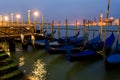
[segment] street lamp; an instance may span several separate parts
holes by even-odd
[[[37,11],[33,12],[34,17],[34,21],[35,31],[36,33],[36,19],[39,15],[39,13],[40,12]]]
[[[4,16],[4,19],[7,26],[8,24],[9,17],[8,16]]]
[[[31,12],[32,11],[28,10],[28,25],[32,24],[31,23]]]
[[[2,26],[3,20],[3,16],[1,14],[0,16],[0,26]]]
[[[19,15],[18,13],[16,16],[17,25],[18,25],[18,21],[21,17],[20,13]]]
[[[13,13],[11,13],[11,20],[12,26],[14,21]]]
[[[8,16],[5,16],[4,19],[6,21],[8,21],[9,17],[8,19]]]

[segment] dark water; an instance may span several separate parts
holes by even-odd
[[[51,55],[44,50],[46,49],[36,49],[29,45],[27,50],[23,50],[20,43],[16,43],[16,51],[15,53],[11,53],[11,56],[13,56],[18,64],[20,64],[19,68],[27,75],[32,73],[32,72],[35,67],[33,67],[33,64],[39,60],[43,63],[40,64],[45,64],[44,68],[43,70],[47,71],[46,76],[45,74],[45,79],[48,80],[120,80],[120,68],[118,69],[114,69],[109,71],[105,70],[104,62],[101,58],[101,60],[90,61],[92,60],[82,61],[74,62],[70,62],[66,60],[66,56],[65,54],[61,55],[62,54],[56,55]],[[89,31],[89,38],[87,39],[91,39],[99,34],[99,31]],[[108,29],[116,30],[119,28],[115,27],[108,27]],[[69,35],[74,35],[74,31],[68,31]],[[64,31],[60,34],[63,36],[65,35],[65,31],[63,30]],[[112,32],[107,32],[107,38],[111,33]],[[82,36],[82,29],[80,32],[80,36]],[[56,31],[55,37],[57,37],[57,33]],[[115,32],[114,33],[117,37],[117,33]],[[115,44],[114,42],[113,49],[114,49]],[[36,70],[39,72],[42,70]],[[98,29],[99,29],[99,27],[95,27]],[[91,28],[96,29],[92,27],[91,27],[89,29]],[[94,35],[93,37],[93,33],[95,33]],[[21,59],[22,57],[22,61]],[[20,63],[21,61],[21,65]],[[104,35],[104,32],[103,33]]]

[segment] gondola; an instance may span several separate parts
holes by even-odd
[[[105,69],[107,70],[112,69],[116,69],[120,67],[120,44],[116,44],[116,47],[114,51],[112,51],[114,52],[110,54],[105,56]],[[119,39],[118,37],[117,41]],[[118,33],[118,35],[119,35],[119,34]]]
[[[81,48],[83,44],[83,41],[85,41],[86,38],[85,38],[85,36],[82,37],[76,38],[76,40],[73,40],[73,42],[69,43],[67,42],[64,45],[62,44],[62,46],[61,45],[55,46],[55,47],[51,46],[50,45],[49,43],[48,40],[45,40],[46,50],[48,53],[50,53],[50,54],[64,54],[66,52],[66,44],[70,46],[73,46],[74,48],[72,49],[72,51],[78,51],[81,50]],[[75,42],[74,42],[75,41]]]
[[[34,42],[33,44],[33,40],[29,39],[27,41],[28,43],[33,45],[34,47],[39,48],[45,48],[45,40],[44,39],[40,39],[38,38],[34,40]],[[51,37],[52,35],[52,33],[46,33],[46,29],[44,32],[44,35],[43,36],[47,37]],[[53,33],[54,34],[56,31],[53,32]]]
[[[119,36],[119,32],[118,30],[118,34],[116,42],[116,46],[114,52],[116,53],[120,53],[120,49]]]
[[[67,37],[67,41],[68,43],[71,39],[76,38],[78,37],[80,33],[79,34],[79,30],[78,33],[76,35],[72,36],[65,37],[67,36],[63,37],[59,38],[60,39],[55,39],[58,43],[62,44],[66,43],[66,39]]]
[[[44,36],[47,37],[51,37],[52,35],[52,33],[44,33]],[[57,33],[55,32],[57,31],[53,31],[53,34]]]
[[[76,47],[84,46],[84,44],[88,36],[88,34],[84,34],[84,36],[76,38],[72,38],[70,39],[69,40],[67,43],[75,46]]]
[[[113,43],[114,43],[115,39],[114,33],[112,31],[112,35],[111,33],[110,37],[107,38],[105,42],[105,51],[106,55],[109,54],[110,51]]]
[[[115,49],[115,53],[120,53],[120,44],[118,44]]]
[[[114,69],[120,67],[120,53],[116,53],[112,54],[106,57],[105,62],[105,69],[109,70],[110,69]]]
[[[68,56],[66,56],[69,61],[73,62],[74,61],[82,60],[85,59],[83,60],[90,59],[97,59],[102,58],[102,55],[98,53],[99,52],[91,49],[86,49],[88,50],[80,51],[75,53],[71,53],[70,49],[69,52],[67,49],[66,54]],[[105,45],[106,43],[107,47],[106,49],[110,48],[112,45],[115,39],[115,37],[113,33],[106,39],[106,41]],[[107,41],[112,41],[110,43],[108,42]]]
[[[35,44],[34,42],[36,48],[45,48],[45,40],[43,39],[39,40],[35,40]],[[51,41],[53,42],[49,41],[49,45],[52,47],[55,47],[60,46],[60,44],[56,41]],[[61,46],[62,46],[63,45],[61,45]]]
[[[84,44],[85,38],[88,36],[86,35],[82,36],[84,37],[75,38],[71,38],[73,39],[69,40],[68,44],[70,45],[74,45],[76,47]],[[54,48],[55,47],[61,47],[66,45],[65,41],[64,43],[57,43],[59,42],[55,40],[51,41],[53,42],[49,41],[48,42],[50,46],[50,47]],[[45,40],[35,40],[35,47],[38,48],[45,48]]]
[[[94,38],[90,40],[85,44],[84,49],[89,49],[97,51],[98,50],[102,49],[103,45],[103,41],[101,39],[99,34],[98,36],[97,36]]]

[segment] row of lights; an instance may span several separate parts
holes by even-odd
[[[5,21],[9,21],[9,17],[7,16],[2,16],[0,15],[2,21],[4,18]],[[18,13],[16,16],[16,19],[20,19],[21,17],[20,13],[19,15]]]
[[[7,22],[9,21],[9,16],[4,16],[0,15],[0,19],[1,23],[3,20]],[[39,16],[39,12],[37,11],[35,11],[33,12],[34,20],[37,20],[35,19]],[[15,17],[18,24],[18,20],[21,18],[21,14],[16,14]],[[10,20],[14,21],[12,20],[13,18],[13,13],[11,13],[11,17],[12,19]]]

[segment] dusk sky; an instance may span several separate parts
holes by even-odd
[[[83,21],[81,20],[86,19],[93,20],[95,16],[97,20],[99,19],[99,15],[102,10],[104,17],[106,17],[107,3],[108,0],[1,0],[0,5],[0,15],[10,15],[10,13],[18,13],[22,14],[22,15],[27,21],[27,10],[30,9],[32,11],[36,9],[40,11],[41,15],[44,15],[46,21],[49,21],[54,20],[56,21],[61,20],[59,21],[64,22],[66,18],[70,21],[68,22],[74,22],[76,20]],[[110,11],[110,15],[108,16],[113,16],[115,18],[120,18],[120,0],[111,0]],[[42,18],[40,17],[37,19],[39,20]]]

